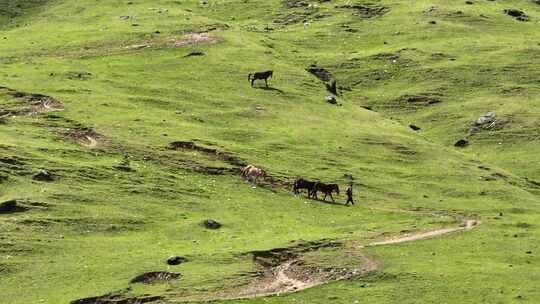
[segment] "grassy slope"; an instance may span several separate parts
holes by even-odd
[[[334,7],[336,0],[322,5],[320,9],[285,9],[279,1],[248,3],[241,1],[217,1],[201,7],[198,1],[134,1],[132,5],[90,1],[53,1],[42,9],[13,19],[21,25],[5,27],[3,35],[1,84],[18,90],[48,94],[65,102],[65,112],[9,119],[2,128],[2,157],[18,157],[23,164],[15,168],[2,164],[2,174],[9,178],[0,185],[0,199],[23,198],[49,203],[49,209],[1,216],[0,290],[9,303],[58,303],[126,288],[130,279],[143,272],[168,269],[162,261],[171,254],[187,255],[192,262],[170,269],[184,274],[180,282],[149,287],[134,286],[134,293],[168,294],[175,301],[197,290],[242,282],[254,266],[238,253],[284,246],[295,240],[366,239],[387,232],[428,228],[448,222],[452,219],[389,212],[382,209],[417,207],[479,215],[485,224],[478,230],[442,239],[369,249],[368,253],[383,261],[384,269],[368,277],[331,284],[293,295],[247,302],[363,302],[426,302],[509,302],[519,295],[533,304],[540,297],[533,284],[538,280],[538,267],[537,248],[538,227],[515,224],[538,222],[538,192],[518,176],[540,177],[534,167],[537,146],[524,135],[534,132],[535,102],[534,64],[524,65],[535,58],[535,46],[522,43],[534,37],[535,22],[519,23],[499,12],[508,5],[522,7],[534,18],[537,9],[527,1],[481,2],[471,5],[421,1],[380,1],[392,10],[382,18],[362,20]],[[346,208],[294,198],[282,188],[275,193],[262,188],[253,189],[236,177],[194,173],[181,164],[187,161],[216,162],[199,153],[183,153],[164,149],[170,141],[195,139],[231,152],[280,176],[303,176],[344,183],[343,173],[357,177],[360,207]],[[525,130],[502,147],[487,139],[465,151],[456,151],[450,146],[479,114],[489,111],[512,114],[527,124]],[[329,68],[344,86],[361,81],[343,96],[343,107],[332,107],[321,101],[326,93],[321,83],[303,69],[314,62]],[[392,100],[406,94],[435,91],[443,92],[445,103],[411,113],[392,107]],[[106,136],[110,143],[89,150],[58,135],[67,128],[73,128],[73,120]],[[224,41],[212,46],[174,48],[166,41],[192,30],[229,27],[212,33]],[[248,72],[270,68],[277,71],[272,85],[282,91],[250,89],[245,79]],[[305,27],[300,23],[282,27],[271,22],[278,15],[307,12],[312,16],[321,13],[330,15]],[[46,184],[30,181],[33,173],[44,167],[61,176],[58,181]],[[395,52],[405,47],[418,49],[405,52],[396,63],[373,59],[372,55]],[[509,176],[507,180],[481,181],[486,172],[478,168],[481,163]],[[198,225],[201,220],[214,217],[226,225],[218,232],[207,232]],[[500,88],[513,86],[528,87],[527,96],[499,96]],[[131,155],[132,174],[112,169],[127,155]],[[391,77],[380,82],[365,76],[380,70],[390,71]],[[88,72],[93,75],[85,81],[66,78],[69,72]],[[433,60],[430,53],[445,52],[458,60]],[[439,7],[438,15],[427,17],[421,12],[432,4]],[[403,124],[412,120],[424,129],[417,135]],[[451,18],[443,13],[461,9],[467,17]],[[136,51],[125,46],[153,43],[154,47]],[[193,50],[204,50],[206,57],[183,57]],[[343,23],[360,30],[357,34],[341,31]],[[371,105],[381,113],[366,111],[358,105]],[[137,16],[133,21],[119,20],[122,15]],[[489,67],[493,73],[478,74],[481,67]],[[508,72],[503,68],[516,65],[522,68]],[[489,16],[488,22],[476,17],[481,13]],[[148,8],[168,8],[167,14]],[[265,34],[268,24],[276,29]],[[505,138],[499,131],[492,138]],[[437,26],[426,23],[437,19]]]

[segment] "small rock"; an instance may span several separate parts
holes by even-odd
[[[33,176],[33,179],[37,181],[51,182],[55,180],[55,177],[49,172],[45,170],[41,170],[40,172]]]
[[[456,147],[461,147],[461,148],[465,147],[469,145],[469,142],[468,141],[464,139],[461,139],[457,141],[454,145]]]
[[[325,99],[326,102],[332,104],[337,104],[337,101],[335,97],[333,96],[326,96]]]
[[[210,219],[203,221],[203,225],[208,229],[214,229],[212,230],[219,229],[222,225],[220,223],[214,220]]]
[[[192,52],[188,54],[185,56],[183,57],[199,56],[203,56],[206,54],[203,52],[199,51],[196,51]]]
[[[178,265],[187,262],[188,260],[187,258],[179,256],[172,256],[167,259],[167,264],[170,265]]]
[[[517,9],[505,9],[504,12],[505,13],[510,16],[514,17],[516,20],[523,21],[529,21],[529,17],[522,11]]]
[[[410,124],[409,126],[412,130],[417,131],[421,129],[421,128],[413,124]]]
[[[487,112],[489,113],[484,114],[478,118],[475,122],[475,125],[478,126],[482,126],[488,124],[490,124],[494,122],[496,117],[495,113],[491,112]]]

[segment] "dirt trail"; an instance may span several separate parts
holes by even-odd
[[[293,277],[292,274],[298,273],[297,266],[298,260],[289,260],[275,267],[258,282],[248,285],[241,291],[235,295],[229,294],[218,299],[221,300],[233,300],[255,298],[296,292],[331,282],[347,279],[362,274],[377,270],[380,263],[361,253],[358,255],[360,268],[340,274],[334,275],[322,274],[300,278]],[[452,233],[472,229],[480,225],[480,221],[476,220],[466,220],[458,227],[443,228],[424,232],[410,233],[385,240],[379,241],[374,241],[364,245],[357,246],[358,249],[375,246],[389,245],[427,239]]]
[[[407,234],[394,238],[386,240],[373,242],[366,245],[360,246],[358,248],[370,247],[375,246],[395,244],[426,239],[432,238],[459,231],[472,229],[478,226],[480,222],[476,220],[468,220],[458,227],[445,228],[424,232]]]
[[[383,240],[373,241],[363,245],[349,244],[345,248],[358,259],[358,266],[354,268],[321,268],[317,266],[306,265],[298,255],[293,255],[277,263],[264,266],[264,272],[249,284],[237,287],[234,291],[229,290],[224,292],[201,295],[188,299],[184,298],[183,302],[218,301],[248,299],[278,295],[292,293],[328,283],[352,278],[379,269],[380,263],[357,250],[368,247],[390,245],[421,240],[428,239],[452,233],[474,229],[482,223],[478,220],[471,219],[463,221],[458,227],[447,227],[424,232],[409,233]],[[101,297],[95,297],[73,301],[70,303],[114,303],[108,299],[113,297],[109,294]],[[161,296],[153,298],[144,298],[145,302],[152,302],[162,300]],[[280,253],[274,250],[270,256],[271,261],[274,254]],[[133,303],[139,303],[140,299],[135,299]],[[341,246],[346,245],[341,242]]]

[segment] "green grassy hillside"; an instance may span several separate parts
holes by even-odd
[[[540,301],[539,221],[540,217],[539,73],[540,48],[537,36],[540,8],[533,0],[467,1],[342,0],[192,1],[0,1],[0,303],[171,303],[212,301],[227,303],[536,303]],[[260,285],[286,262],[295,261],[298,280],[316,278],[329,283],[301,291],[257,298]],[[340,184],[342,192],[334,204],[291,193],[291,183],[298,177]],[[432,230],[458,226],[468,218],[480,223],[475,229],[407,243],[358,248],[369,243]],[[268,176],[254,187],[239,175],[240,168],[248,163],[264,169]],[[263,70],[274,70],[269,89],[260,81],[252,89],[246,75]],[[325,102],[326,85],[333,79],[338,84],[338,106]],[[140,274],[169,271],[152,284],[130,282]],[[353,177],[356,206],[344,207],[345,187]],[[523,9],[530,21],[520,21],[504,13],[505,9]],[[187,262],[172,267],[165,262],[173,254],[187,258]],[[207,229],[201,222],[211,218],[224,225],[218,230]],[[489,112],[495,113],[488,124],[475,124],[479,117]],[[468,141],[466,148],[453,147],[460,138]],[[226,300],[249,295],[250,299]]]

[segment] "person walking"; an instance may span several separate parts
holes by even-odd
[[[347,199],[346,204],[347,206],[350,202],[354,206],[353,195],[352,183],[351,182],[346,190]]]

